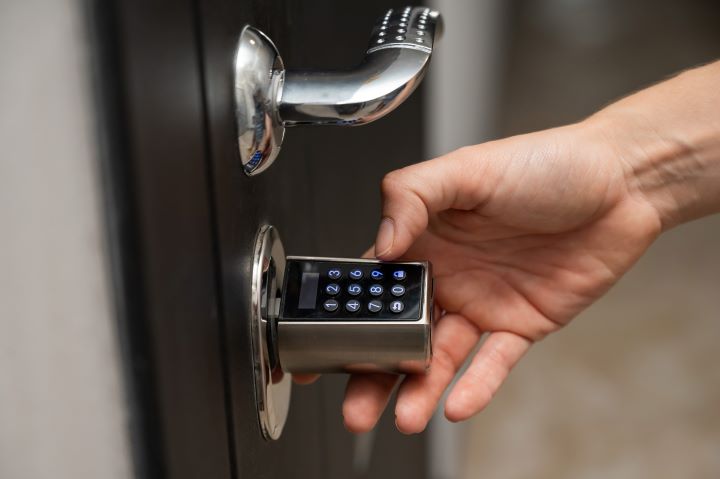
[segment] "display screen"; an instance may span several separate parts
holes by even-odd
[[[298,305],[298,309],[313,309],[316,307],[316,303],[319,280],[319,273],[315,272],[304,272],[302,274]]]

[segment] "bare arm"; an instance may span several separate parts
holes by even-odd
[[[536,342],[562,327],[603,294],[632,266],[661,232],[679,223],[720,211],[720,61],[687,72],[621,100],[577,124],[462,148],[445,156],[389,173],[383,182],[383,215],[375,245],[376,256],[388,260],[404,257],[427,258],[435,264],[437,304],[446,312],[436,323],[433,361],[427,376],[407,376],[400,386],[395,410],[397,428],[406,433],[423,431],[443,392],[483,336],[485,340],[448,397],[444,413],[452,420],[463,420],[484,409],[519,358]],[[358,433],[373,428],[398,378],[389,374],[353,375],[349,381],[343,411],[347,428]]]

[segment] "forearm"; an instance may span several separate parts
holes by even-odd
[[[600,132],[626,167],[631,193],[640,195],[651,203],[659,213],[664,230],[693,219],[720,211],[720,61],[682,73],[671,79],[618,101],[589,118],[585,123]]]

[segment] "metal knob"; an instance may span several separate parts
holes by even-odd
[[[328,125],[351,126],[366,124],[384,116],[401,104],[414,90],[423,78],[432,53],[433,45],[442,33],[442,18],[438,12],[426,7],[406,7],[402,9],[391,9],[379,19],[373,29],[368,49],[359,65],[347,71],[318,71],[286,70],[276,47],[266,35],[251,26],[246,26],[240,35],[235,62],[235,107],[239,152],[245,174],[253,175],[266,170],[278,155],[283,139],[285,127],[304,125]]]

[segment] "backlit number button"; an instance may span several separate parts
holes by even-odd
[[[360,295],[362,291],[362,287],[358,284],[350,284],[347,289],[348,293],[354,296]]]
[[[337,295],[340,291],[340,287],[338,284],[332,283],[326,286],[325,290],[327,294],[332,295]]]
[[[379,284],[375,284],[370,286],[369,290],[370,294],[374,296],[378,296],[382,295],[383,291],[383,287]]]
[[[328,277],[335,280],[340,278],[342,273],[341,273],[340,269],[334,268],[335,269],[330,269],[328,272]]]
[[[399,297],[405,294],[405,287],[401,285],[395,285],[391,287],[391,292],[393,296]]]
[[[337,310],[339,305],[337,301],[333,299],[328,299],[323,303],[323,307],[326,311],[331,312],[333,312]]]
[[[406,279],[407,273],[403,270],[398,270],[393,272],[393,276],[395,280],[401,281],[405,279]]]
[[[400,301],[395,301],[391,302],[389,307],[390,311],[397,314],[402,312],[404,309],[404,304]]]
[[[368,303],[368,310],[373,313],[376,313],[382,310],[382,303],[378,300],[373,300]]]
[[[360,308],[360,303],[358,300],[352,299],[347,302],[345,306],[346,310],[353,313],[358,311]]]
[[[350,278],[357,280],[361,279],[363,275],[362,271],[359,269],[353,269],[355,270],[351,270],[349,273]]]
[[[370,275],[372,279],[377,280],[381,280],[383,277],[383,273],[379,270],[373,270]]]

